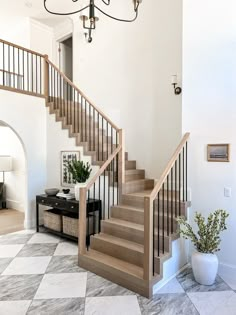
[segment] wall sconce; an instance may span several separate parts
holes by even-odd
[[[182,92],[182,88],[177,86],[178,82],[177,79],[177,75],[172,75],[172,84],[174,88],[174,91],[175,95],[180,95]]]

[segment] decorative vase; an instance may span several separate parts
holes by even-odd
[[[74,188],[75,194],[75,198],[78,202],[79,201],[80,195],[80,188],[86,187],[87,183],[86,182],[84,183],[77,183]]]
[[[214,254],[197,252],[192,254],[192,266],[193,272],[195,279],[199,284],[206,285],[212,285],[215,281],[218,269],[218,259],[216,255]]]

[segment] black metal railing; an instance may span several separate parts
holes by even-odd
[[[188,167],[187,163],[188,157],[188,144],[186,140],[181,148],[181,149],[159,188],[159,190],[153,201],[153,276],[155,273],[155,257],[159,257],[169,250],[169,238],[173,233],[177,233],[177,223],[176,218],[179,216],[185,216],[186,204],[188,197],[188,173],[187,175]]]
[[[77,134],[80,143],[84,144],[87,152],[94,153],[96,161],[106,161],[111,153],[112,154],[118,145],[118,129],[99,111],[95,107],[72,82],[71,82],[51,63],[49,63],[49,89],[48,102],[50,103],[54,110],[58,111],[58,114],[65,119],[65,123],[72,128],[72,133]]]
[[[13,44],[2,40],[0,40],[0,86],[10,89],[15,89],[37,95],[44,96],[44,87],[43,83],[44,77],[44,56],[40,54],[19,46]]]

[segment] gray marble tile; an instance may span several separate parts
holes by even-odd
[[[0,300],[32,300],[38,288],[43,277],[43,275],[18,275],[16,276],[0,276]]]
[[[46,273],[69,273],[86,272],[86,271],[78,266],[78,256],[53,256],[47,268]]]
[[[5,235],[0,238],[0,245],[17,244],[25,244],[29,241],[32,236],[32,234],[7,234],[9,235]]]
[[[61,299],[39,300],[34,300],[31,305],[27,313],[27,315],[56,315],[54,314],[61,315],[66,315],[64,314],[73,315],[83,315],[84,313],[85,299],[83,298],[71,298],[69,299]]]
[[[1,258],[0,261],[0,274],[5,270],[12,260],[14,258]]]
[[[17,257],[29,257],[46,256],[53,256],[54,253],[57,246],[57,244],[26,244],[21,250],[18,254]]]
[[[179,282],[182,286],[186,293],[187,292],[200,292],[219,291],[223,291],[230,290],[230,287],[218,276],[217,275],[215,283],[211,286],[200,285],[200,284],[195,281],[193,273],[191,268],[187,268],[176,277]]]
[[[141,310],[142,315],[159,315],[157,314],[166,315],[199,315],[199,314],[195,307],[189,298],[185,293],[181,293],[177,294],[160,294],[154,295],[152,299],[147,299],[138,295],[138,299]]]
[[[88,272],[87,283],[87,290],[86,295],[87,297],[108,296],[115,296],[130,295],[134,295],[135,293],[129,290],[109,281],[105,279],[90,272]]]

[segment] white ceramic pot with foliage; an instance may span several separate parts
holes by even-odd
[[[63,164],[67,167],[69,173],[71,174],[73,179],[76,183],[75,188],[74,186],[75,192],[75,198],[78,202],[79,200],[80,192],[80,188],[85,187],[86,187],[87,183],[87,181],[89,178],[92,171],[92,169],[89,163],[84,163],[83,161],[73,160],[71,161],[67,161]]]
[[[196,213],[194,221],[197,225],[198,229],[197,233],[194,233],[193,229],[186,219],[181,217],[177,219],[177,220],[180,225],[179,233],[186,239],[190,239],[192,242],[197,252],[192,254],[192,267],[195,280],[199,283],[203,285],[212,285],[215,281],[218,269],[218,259],[215,253],[220,250],[219,247],[221,241],[220,236],[221,232],[227,229],[226,224],[226,218],[230,215],[224,210],[219,209],[209,215],[206,221],[201,213]]]

